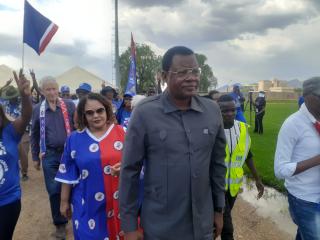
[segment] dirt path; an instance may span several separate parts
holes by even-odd
[[[55,230],[51,220],[48,197],[44,184],[42,171],[35,171],[32,167],[30,170],[30,179],[26,182],[22,182],[23,197],[22,198],[22,209],[18,223],[14,235],[14,240],[45,240],[50,239],[50,234]],[[256,214],[255,209],[251,205],[240,198],[238,198],[233,211],[235,227],[235,240],[290,240],[294,238],[279,229],[271,220],[260,217]],[[71,224],[68,225],[68,240],[73,239],[72,234]]]

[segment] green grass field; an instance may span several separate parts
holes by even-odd
[[[264,184],[275,188],[281,191],[284,191],[283,181],[276,179],[273,168],[274,168],[274,157],[278,133],[281,126],[284,121],[288,116],[297,111],[298,107],[296,101],[278,101],[268,102],[267,100],[266,113],[263,120],[264,128],[264,134],[260,135],[253,132],[254,128],[254,112],[252,112],[251,119],[251,125],[250,120],[249,106],[245,114],[247,121],[251,126],[249,130],[252,141],[251,148],[254,157],[254,161],[259,174],[261,177]],[[245,169],[249,176],[250,176],[248,169]]]

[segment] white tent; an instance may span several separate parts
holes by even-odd
[[[60,87],[64,85],[67,85],[70,89],[71,93],[75,93],[75,91],[79,86],[82,83],[87,83],[91,85],[93,93],[94,92],[100,92],[102,83],[103,83],[104,81],[106,86],[110,86],[114,88],[114,86],[110,83],[101,78],[86,70],[80,67],[76,66],[69,70],[60,75],[60,76],[56,77],[56,79]]]
[[[13,78],[13,74],[12,72],[13,70],[7,66],[3,64],[1,65],[0,66],[0,88],[5,85],[7,81],[11,78]],[[14,80],[12,84],[14,86],[16,86],[14,82]]]

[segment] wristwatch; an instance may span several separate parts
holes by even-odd
[[[224,208],[222,207],[215,207],[214,210],[214,212],[221,213],[223,213],[224,212]]]

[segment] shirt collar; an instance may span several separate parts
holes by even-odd
[[[310,113],[305,104],[306,103],[303,103],[300,108],[299,111],[301,111],[301,113],[307,117],[312,123],[315,123],[316,121],[315,117]]]
[[[164,108],[164,112],[167,113],[175,112],[176,111],[180,111],[180,109],[175,106],[172,102],[169,95],[168,91],[164,91],[162,95],[162,99]],[[192,96],[190,107],[188,110],[193,110],[199,112],[203,112],[203,110],[201,106],[199,101],[198,96],[194,96],[193,98]]]
[[[50,109],[49,103],[48,103],[47,99],[45,99],[46,102],[45,107],[46,105],[46,110]],[[60,108],[60,101],[58,98],[56,106],[58,108]]]

